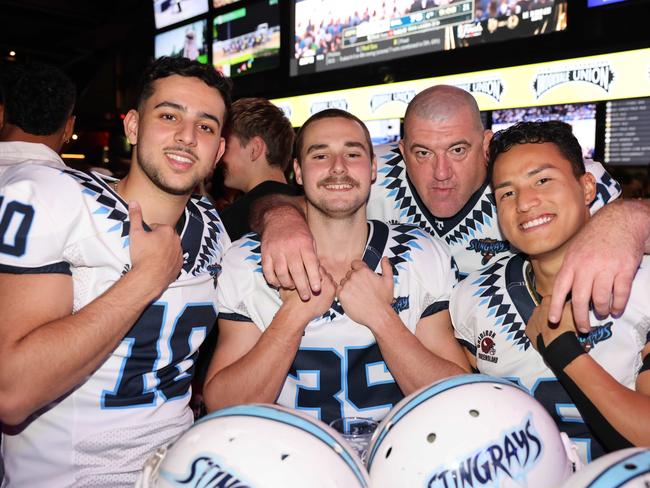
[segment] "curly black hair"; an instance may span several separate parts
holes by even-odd
[[[27,133],[42,136],[52,135],[64,127],[67,120],[73,111],[76,98],[76,92],[75,85],[67,75],[56,67],[42,63],[13,64],[3,67],[2,80],[2,89],[4,93],[5,117],[5,122],[18,127]]]
[[[585,173],[585,167],[581,147],[577,139],[573,134],[571,125],[560,121],[537,121],[533,122],[520,122],[506,129],[496,132],[491,140],[488,151],[488,171],[491,178],[495,162],[499,155],[507,151],[516,145],[524,144],[549,142],[555,144],[559,151],[570,163],[575,176],[579,177]]]
[[[225,114],[226,118],[230,111],[232,100],[232,84],[229,78],[225,77],[210,65],[206,65],[183,57],[172,57],[164,56],[156,60],[148,66],[143,75],[140,86],[137,102],[139,109],[145,101],[153,94],[154,90],[153,84],[156,80],[175,75],[187,77],[194,77],[199,79],[209,86],[218,90],[225,104]]]

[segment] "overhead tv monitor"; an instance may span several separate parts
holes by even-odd
[[[160,29],[183,21],[203,14],[207,13],[209,7],[208,0],[154,0],[154,16],[156,29]]]
[[[583,150],[583,156],[587,158],[593,158],[596,141],[596,113],[597,103],[586,103],[582,104],[568,104],[532,107],[496,110],[492,111],[492,132],[508,128],[518,122],[544,120],[560,120],[571,125],[575,136],[578,140]]]
[[[647,166],[650,162],[650,98],[641,98],[637,99],[617,100],[605,102],[604,163],[618,165],[638,165]]]
[[[208,60],[207,28],[208,28],[207,20],[200,20],[157,35],[155,36],[155,57],[158,58],[163,56],[184,57],[207,64]]]
[[[370,134],[373,146],[382,145],[380,144],[397,143],[400,139],[400,118],[395,118],[393,119],[370,120],[364,122]]]
[[[588,7],[597,7],[610,4],[623,2],[627,0],[588,0]]]
[[[292,21],[294,40],[291,50],[290,72],[292,76],[354,66],[438,51],[455,49],[472,45],[538,35],[566,29],[567,0],[535,0],[524,2],[481,0],[394,0],[390,2],[383,0],[296,0],[292,4]]]
[[[215,9],[241,1],[242,0],[212,0],[213,8],[215,8]]]
[[[213,42],[212,51],[214,67],[226,76],[235,77],[275,68],[279,65],[280,37],[280,26],[278,0],[262,0],[215,17],[213,23]]]

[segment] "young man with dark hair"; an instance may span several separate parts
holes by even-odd
[[[58,155],[64,143],[72,136],[75,120],[73,113],[76,96],[76,91],[73,83],[59,68],[39,63],[28,63],[20,65],[10,65],[3,68],[1,83],[4,94],[4,125],[0,123],[0,174],[9,167],[27,161],[42,161],[63,168],[65,165]]]
[[[294,138],[294,131],[289,121],[281,110],[266,99],[260,98],[242,98],[233,103],[231,113],[224,134],[226,138],[226,150],[222,158],[225,186],[245,193],[221,213],[221,217],[231,239],[235,240],[251,230],[248,221],[251,204],[260,197],[271,194],[279,194],[296,195],[300,193],[296,187],[288,185],[285,174],[291,162]]]
[[[596,183],[593,175],[585,171],[581,149],[568,124],[553,121],[520,123],[495,135],[489,147],[489,165],[500,225],[504,236],[523,253],[501,259],[481,270],[471,274],[453,291],[450,309],[457,337],[465,346],[470,363],[482,373],[509,378],[528,389],[545,406],[558,425],[576,444],[585,462],[608,451],[650,443],[650,425],[642,420],[650,411],[650,309],[647,298],[650,281],[650,259],[645,257],[634,278],[630,298],[621,316],[600,316],[592,310],[589,315],[593,330],[587,334],[577,334],[570,303],[565,304],[559,326],[550,325],[548,318],[550,297],[568,246],[590,218],[589,206],[596,195]]]
[[[369,134],[362,121],[345,111],[330,109],[313,115],[300,129],[294,165],[297,180],[305,189],[307,222],[316,239],[323,278],[320,293],[304,303],[295,291],[277,290],[269,286],[260,272],[259,236],[245,237],[234,243],[226,255],[218,289],[220,307],[218,344],[208,374],[203,396],[209,409],[249,402],[273,402],[306,411],[327,423],[341,416],[360,416],[380,419],[405,395],[437,379],[465,372],[467,365],[461,349],[454,339],[447,309],[449,294],[455,278],[453,260],[441,245],[415,226],[393,226],[366,219],[366,204],[376,167]]]
[[[129,111],[124,120],[125,133],[134,147],[129,173],[121,181],[87,174],[44,162],[17,165],[0,176],[0,221],[7,222],[0,252],[0,418],[3,423],[3,450],[8,486],[132,486],[146,458],[185,430],[193,420],[188,405],[195,353],[216,319],[215,285],[221,254],[230,242],[210,202],[190,196],[195,187],[214,167],[225,148],[221,132],[228,109],[230,84],[210,67],[181,58],[161,58],[147,70],[138,109]]]

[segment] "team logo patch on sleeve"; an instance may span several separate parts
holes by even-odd
[[[588,352],[595,347],[598,343],[606,340],[612,337],[612,329],[613,323],[614,322],[610,321],[600,326],[594,328],[587,334],[582,334],[578,335],[578,339],[584,350]]]
[[[495,341],[496,333],[490,330],[486,330],[479,334],[477,344],[477,355],[479,359],[493,363],[498,363],[498,357],[496,357],[496,345]]]
[[[466,250],[472,250],[482,255],[481,265],[485,265],[498,253],[508,252],[510,248],[508,241],[501,241],[490,238],[486,238],[484,239],[471,239]]]

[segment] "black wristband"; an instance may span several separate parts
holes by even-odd
[[[550,367],[555,372],[562,371],[576,358],[581,355],[586,353],[580,343],[575,333],[570,331],[563,333],[556,338],[548,345],[543,347],[539,352]],[[538,349],[539,343],[544,341],[539,334],[538,339]]]

